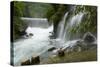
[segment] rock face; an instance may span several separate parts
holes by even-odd
[[[37,64],[41,63],[40,62],[40,57],[38,56],[34,57],[31,58],[31,63],[32,65]]]
[[[83,39],[85,43],[94,43],[92,42],[96,41],[96,39],[94,35],[89,32],[88,32],[84,34]]]
[[[22,62],[21,65],[30,65],[30,63],[31,63],[29,59],[27,60]]]

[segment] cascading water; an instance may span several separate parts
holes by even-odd
[[[48,33],[53,31],[53,25],[50,26],[48,26],[48,28],[34,27],[29,26],[26,30],[27,34],[31,33],[34,35],[32,36],[27,38],[21,39],[13,43],[14,47],[14,65],[20,65],[21,61],[25,58],[30,58],[34,55],[40,55],[41,54],[49,48],[53,46],[48,44],[50,44],[49,39],[49,37],[50,33]],[[44,22],[45,23],[42,23],[43,25],[44,24],[45,25],[43,26],[48,25],[47,20],[46,20],[42,18],[42,19]],[[41,23],[40,21],[41,21],[41,19],[36,21],[41,24]],[[33,19],[31,17],[31,20],[35,20]],[[30,19],[26,18],[29,20],[30,20]]]
[[[84,15],[84,13],[80,13],[70,18],[69,21],[66,22],[66,18],[67,18],[68,12],[65,14],[63,21],[62,19],[62,22],[59,23],[58,30],[59,35],[58,38],[59,39],[64,41],[69,40],[71,35],[70,35],[68,31],[69,31],[69,29],[73,28],[79,25],[80,24],[82,19]],[[65,24],[66,23],[66,26]],[[64,28],[64,26],[65,26],[65,27]]]
[[[71,18],[70,19],[67,25],[66,25],[63,37],[63,40],[68,40],[72,37],[71,36],[69,32],[68,33],[69,29],[70,29],[75,27],[79,25],[80,24],[82,19],[83,19],[84,13],[80,13],[76,15]],[[66,39],[66,38],[67,38],[68,39]]]
[[[60,23],[59,24],[57,32],[58,33],[58,37],[56,39],[56,44],[60,46],[60,48],[62,48],[64,50],[69,47],[71,47],[72,48],[75,44],[76,46],[77,41],[80,41],[80,39],[77,39],[77,38],[73,40],[70,40],[71,36],[70,32],[69,34],[70,29],[75,27],[79,25],[80,24],[82,19],[83,19],[84,13],[81,13],[81,12],[74,16],[69,18],[67,22],[66,21],[67,15],[68,17],[68,11],[64,16],[64,17]],[[76,36],[75,34],[74,36]]]
[[[64,33],[64,28],[66,20],[67,15],[68,17],[68,11],[64,16],[62,20],[59,24],[58,29],[58,38],[62,38]]]
[[[27,26],[34,27],[40,27],[47,28],[49,26],[47,18],[33,18],[21,17],[21,19],[25,22],[27,22],[25,23],[29,25]]]

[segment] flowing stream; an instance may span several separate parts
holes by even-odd
[[[22,39],[21,39],[13,43],[14,47],[14,65],[20,65],[21,61],[25,59],[30,58],[33,56],[36,56],[41,54],[47,50],[49,48],[53,46],[51,45],[50,44],[49,39],[50,41],[49,36],[52,34],[48,33],[53,31],[53,26],[52,25],[47,28],[33,27],[29,26],[26,31],[28,35],[30,33],[34,34],[32,35],[34,36],[28,37],[23,36],[26,38]],[[48,22],[44,19],[42,19],[44,22],[45,20],[44,24],[44,25],[48,25],[46,24],[45,23],[46,22]],[[42,23],[40,21],[38,20],[40,23]]]
[[[67,46],[65,47],[71,46],[75,45],[74,44],[77,40],[77,39],[72,41],[68,40],[68,37],[71,35],[67,32],[69,28],[74,27],[80,24],[81,21],[84,14],[85,13],[80,13],[74,16],[69,19],[69,20],[70,21],[66,23],[66,17],[67,19],[68,13],[69,12],[67,12],[60,23],[59,24],[57,32],[58,30],[58,38],[56,39],[51,39],[48,37],[52,34],[49,32],[53,32],[53,25],[49,26],[48,22],[46,18],[22,18],[22,20],[24,20],[27,24],[28,22],[29,26],[26,31],[28,35],[31,33],[34,35],[30,37],[25,37],[24,35],[24,39],[21,39],[13,43],[14,47],[14,65],[20,65],[21,61],[28,58],[28,59],[32,57],[33,55],[35,56],[40,55],[42,54],[50,48],[54,46],[57,47],[57,48]],[[65,22],[66,24],[65,26]],[[67,40],[69,41],[66,41]]]

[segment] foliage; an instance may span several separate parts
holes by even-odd
[[[13,16],[12,20],[13,18],[13,38],[14,40],[20,37],[20,32],[24,30],[26,26],[25,22],[24,24],[23,22],[20,18],[22,15],[23,17],[24,4],[23,2],[18,2],[14,1],[13,3],[12,1],[12,6]]]
[[[47,17],[48,19],[47,14],[47,12],[50,10],[52,12],[53,8],[51,4],[48,4],[44,3],[46,4],[42,3],[37,3],[27,2],[17,1],[13,1],[12,4],[13,18],[13,38],[14,40],[18,38],[20,38],[21,35],[20,34],[23,30],[24,32],[27,27],[27,24],[26,24],[19,18],[24,17],[28,17],[35,18],[33,17],[37,18],[35,17],[40,18]],[[49,14],[53,14],[52,13],[48,13],[48,15],[49,17]]]
[[[65,25],[67,25],[68,20],[73,16],[74,16],[80,12],[83,12],[84,14],[83,20],[82,21],[80,25],[69,29],[70,30],[65,32],[68,32],[73,35],[77,33],[84,33],[88,31],[93,32],[91,33],[96,33],[97,29],[97,7],[95,6],[90,6],[78,5],[74,6],[76,5],[70,5],[58,4],[40,3],[23,2],[22,2],[14,1],[13,4],[13,24],[14,30],[13,28],[14,39],[18,38],[20,35],[19,36],[20,32],[20,31],[25,30],[27,26],[28,25],[22,22],[24,21],[21,21],[20,17],[30,17],[35,18],[33,17],[37,18],[35,17],[40,18],[48,18],[49,23],[50,22],[52,21],[54,24],[54,30],[55,36],[57,32],[57,28],[59,23],[62,19],[65,13],[68,12],[69,12],[68,14],[68,18],[66,18],[66,22]]]
[[[85,6],[81,5],[83,6],[78,5],[78,7],[77,5],[73,15],[75,15],[79,13],[79,12],[83,12],[84,14],[84,16],[80,24],[81,25],[75,26],[77,27],[70,28],[70,32],[73,36],[74,35],[77,33],[87,33],[85,32],[97,33],[97,7],[95,6]]]

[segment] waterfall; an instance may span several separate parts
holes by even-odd
[[[21,17],[21,18],[24,22],[28,24],[28,26],[33,27],[38,27],[47,28],[49,26],[47,18],[33,18]]]
[[[68,17],[68,12],[66,13],[65,14],[62,20],[59,24],[58,29],[58,38],[62,38],[64,33],[64,26],[66,21],[67,15]]]
[[[66,23],[66,17],[67,19],[68,11],[64,16],[64,17],[60,23],[59,22],[58,31],[59,36],[58,34],[58,39],[65,41],[70,39],[71,36],[69,32],[69,29],[73,28],[79,25],[80,24],[82,19],[84,15],[84,13],[81,13],[81,12],[77,14],[74,16],[70,17],[68,21]],[[66,24],[66,25],[65,26],[65,24]]]

